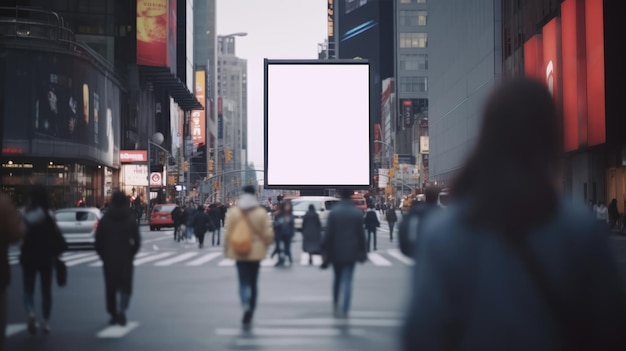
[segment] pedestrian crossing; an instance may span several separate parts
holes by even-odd
[[[226,268],[235,266],[236,262],[225,257],[221,248],[191,251],[190,250],[168,251],[150,250],[141,251],[134,257],[134,266],[143,266],[166,267],[176,266],[195,267],[209,267]],[[367,253],[368,264],[378,267],[410,266],[414,264],[413,260],[405,256],[397,249],[390,249]],[[93,268],[102,267],[102,262],[95,251],[73,251],[64,253],[61,257],[67,267],[74,267],[83,266]],[[294,265],[309,266],[310,257],[308,253],[300,252],[294,254]],[[13,250],[9,252],[9,265],[19,265],[19,251]],[[260,262],[262,267],[274,267],[278,261],[278,257],[269,257]],[[318,266],[322,264],[322,257],[314,254],[311,259],[313,265]]]

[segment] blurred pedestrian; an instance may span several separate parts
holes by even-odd
[[[377,214],[373,207],[374,206],[370,206],[366,212],[364,218],[365,231],[367,232],[367,251],[369,252],[372,248],[372,242],[373,244],[373,250],[376,251],[377,249],[377,228],[380,227],[380,222]]]
[[[192,221],[192,225],[194,233],[198,240],[198,248],[202,248],[204,243],[204,239],[207,231],[211,229],[211,220],[208,213],[205,211],[203,206],[199,205],[193,217]]]
[[[255,186],[245,186],[236,206],[229,209],[226,218],[224,245],[225,254],[227,258],[235,260],[238,274],[240,299],[244,312],[242,320],[243,325],[247,327],[251,323],[256,306],[258,287],[257,288],[260,262],[266,258],[267,250],[273,239],[274,235],[271,222],[265,209],[260,205],[255,196]]]
[[[609,223],[610,229],[614,229],[619,219],[619,213],[617,205],[617,200],[614,198],[609,205],[608,210]]]
[[[103,263],[103,270],[105,282],[106,309],[110,316],[110,325],[118,324],[123,326],[127,323],[126,314],[132,293],[133,267],[134,258],[140,247],[140,233],[136,221],[136,212],[129,209],[128,199],[122,191],[116,191],[112,196],[110,208],[99,223],[96,234],[95,248]],[[119,308],[118,305],[118,294],[119,296]]]
[[[133,202],[133,208],[135,211],[135,218],[138,226],[140,226],[142,217],[143,215],[144,208],[143,204],[141,200],[141,196],[137,195]]]
[[[352,284],[356,262],[365,262],[367,258],[364,230],[364,223],[362,211],[358,209],[351,199],[353,191],[349,189],[342,189],[339,191],[341,199],[337,204],[333,205],[333,209],[328,216],[326,230],[322,244],[322,254],[324,262],[322,268],[332,265],[334,273],[333,288],[333,305],[335,318],[347,318],[350,308],[352,292]]]
[[[212,246],[220,245],[221,234],[220,230],[221,222],[221,212],[219,208],[216,204],[210,204],[209,207],[208,213],[210,221],[208,230],[212,233]]]
[[[604,224],[608,226],[609,224],[609,213],[608,209],[603,201],[599,201],[596,210],[595,215],[596,213],[596,218],[599,222]]]
[[[389,229],[389,234],[390,242],[393,242],[393,233],[395,225],[398,219],[397,218],[396,210],[392,204],[391,203],[385,213],[385,218],[388,223]]]
[[[51,315],[52,301],[52,283],[53,269],[55,262],[67,248],[67,244],[57,224],[53,214],[49,207],[48,196],[45,187],[36,184],[31,191],[30,203],[25,207],[23,216],[25,228],[25,234],[21,248],[20,261],[23,272],[24,302],[28,318],[27,328],[30,334],[35,335],[39,327],[35,310],[34,299],[35,281],[38,273],[40,277],[40,285],[42,297],[43,318],[42,331],[46,334],[50,332],[49,320]]]
[[[277,203],[273,212],[272,219],[274,228],[273,229],[275,234],[274,237],[274,248],[270,257],[273,259],[277,254],[279,258],[283,256],[282,244],[280,234],[280,228],[277,227],[276,223],[276,219],[280,216],[281,212],[281,207]]]
[[[598,224],[583,206],[574,205],[560,194],[562,149],[561,128],[552,95],[542,82],[523,80],[506,81],[488,99],[476,148],[462,168],[452,188],[454,199],[445,210],[429,216],[423,224],[419,245],[420,264],[414,266],[413,284],[403,340],[403,350],[626,350],[626,290],[609,242],[607,227]],[[506,206],[502,206],[502,199],[508,199]]]
[[[279,254],[279,259],[275,266],[284,266],[288,259],[290,267],[293,263],[293,260],[291,252],[291,244],[295,234],[295,219],[292,212],[292,206],[290,201],[282,201],[280,204],[280,215],[274,219],[274,230],[279,239],[279,243],[281,247],[281,252]]]
[[[424,193],[425,202],[421,202],[414,200],[413,204],[406,215],[402,219],[399,225],[399,229],[398,234],[400,250],[405,255],[416,259],[417,246],[421,226],[428,215],[436,212],[442,208],[437,205],[437,201],[439,193],[439,189],[434,186],[426,186]]]
[[[183,214],[183,218],[182,220],[186,227],[186,233],[187,241],[190,242],[193,238],[194,236],[193,219],[196,212],[196,207],[193,202],[189,202],[188,207],[184,210]]]
[[[171,216],[173,221],[174,227],[174,240],[178,242],[182,240],[181,228],[183,215],[183,209],[177,204],[173,210]]]
[[[302,246],[303,252],[308,253],[309,257],[309,265],[313,265],[313,255],[320,255],[322,236],[322,227],[320,218],[313,204],[310,204],[307,211],[303,217],[302,230],[303,241]]]
[[[10,282],[10,269],[8,259],[8,249],[10,245],[16,243],[23,238],[23,228],[21,222],[21,215],[17,209],[13,204],[10,197],[0,192],[0,350],[4,350],[6,326],[7,322],[7,311],[8,307],[6,290]]]

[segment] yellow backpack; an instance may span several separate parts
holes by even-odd
[[[260,235],[253,226],[250,222],[248,215],[248,211],[240,209],[242,216],[243,220],[237,221],[234,226],[229,236],[229,245],[237,255],[244,256],[248,255],[252,250],[253,240],[252,233]]]

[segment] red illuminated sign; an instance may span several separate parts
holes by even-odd
[[[147,151],[145,150],[123,150],[121,151],[120,152],[120,162],[123,163],[148,162]]]
[[[2,153],[5,154],[23,154],[24,152],[25,151],[21,148],[11,147],[3,147],[2,149]]]
[[[543,48],[542,44],[541,35],[535,35],[528,40],[524,44],[524,63],[525,73],[527,77],[538,79],[543,81],[542,69],[543,57]]]
[[[581,38],[582,31],[577,24],[577,14],[584,9],[579,6],[580,2],[576,0],[565,0],[561,6],[561,25],[562,41],[561,45],[562,53],[562,69],[563,73],[562,77],[563,85],[562,91],[563,99],[563,125],[564,151],[571,151],[575,150],[586,142],[586,123],[584,122],[585,114],[586,92],[584,62],[584,55],[581,55],[581,50],[584,49],[584,37]]]
[[[585,0],[585,9],[586,51],[587,91],[587,122],[588,144],[590,146],[606,143],[605,97],[604,43],[603,10],[603,2],[596,0]]]

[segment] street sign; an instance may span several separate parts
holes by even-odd
[[[153,172],[150,176],[150,186],[163,186],[163,179],[162,174],[157,172]]]

